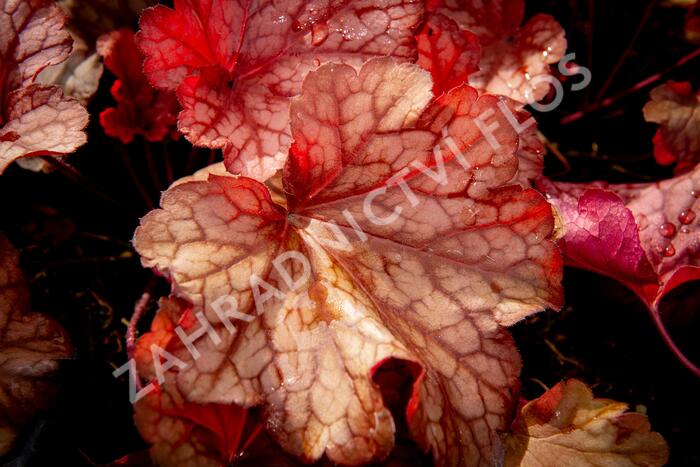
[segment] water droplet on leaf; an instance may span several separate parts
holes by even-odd
[[[684,210],[679,216],[679,220],[682,224],[687,225],[691,224],[696,218],[696,213],[692,210]]]
[[[669,222],[665,222],[659,226],[659,231],[662,236],[668,238],[673,238],[676,234],[676,226],[673,224]]]
[[[669,244],[664,250],[664,256],[667,257],[671,257],[675,255],[676,254],[676,250],[673,244]]]
[[[312,45],[317,46],[321,45],[329,36],[329,30],[327,25],[322,23],[316,23],[312,28],[312,37],[311,39]]]

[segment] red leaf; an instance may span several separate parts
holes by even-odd
[[[178,389],[191,402],[265,406],[267,428],[283,449],[310,462],[325,454],[333,463],[356,464],[384,458],[393,449],[394,423],[372,375],[380,363],[392,358],[415,364],[420,370],[406,414],[414,439],[441,464],[475,465],[503,455],[498,432],[506,427],[521,361],[505,327],[541,309],[561,306],[561,257],[550,238],[555,227],[551,207],[537,192],[509,185],[517,170],[518,137],[497,106],[503,99],[478,93],[469,87],[457,88],[431,104],[432,81],[419,67],[380,59],[367,62],[359,71],[342,64],[328,64],[309,74],[291,108],[294,143],[283,175],[287,206],[274,203],[266,186],[250,179],[211,175],[208,180],[180,183],[164,193],[160,208],[144,217],[134,239],[144,265],[155,268],[172,280],[174,293],[194,304],[192,314],[209,319],[221,342],[205,338],[196,341],[201,358],[194,358],[179,340],[169,341],[168,350],[185,364],[174,373]],[[490,110],[498,127],[493,148],[483,137],[474,119]],[[237,311],[251,320],[229,323],[216,315],[222,298],[236,299]],[[295,261],[274,262],[283,251],[308,259],[308,270]],[[263,301],[256,277],[280,292]],[[199,327],[198,317],[182,327],[188,335]],[[410,190],[418,202],[411,203],[404,190]],[[444,168],[444,184],[434,177]]]
[[[55,390],[52,379],[59,368],[59,361],[70,357],[72,353],[66,334],[60,326],[52,320],[37,313],[29,313],[29,295],[24,278],[19,268],[19,259],[17,253],[4,236],[0,235],[0,373],[3,377],[0,381],[0,456],[7,454],[12,448],[21,429],[32,419],[35,414],[48,406]]]
[[[175,94],[171,92],[155,90],[151,87],[142,71],[143,56],[136,46],[133,32],[125,28],[101,36],[97,44],[98,53],[104,58],[105,67],[118,77],[110,91],[117,102],[117,107],[104,110],[100,115],[100,121],[107,135],[118,138],[125,144],[131,143],[135,135],[142,135],[149,141],[155,142],[163,140],[173,132],[176,124],[179,107]]]
[[[76,100],[64,97],[60,88],[53,86],[40,86],[34,83],[38,75],[44,68],[63,62],[69,56],[72,41],[69,34],[63,30],[65,18],[58,7],[48,0],[4,0],[0,13],[0,174],[17,158],[47,154],[54,155],[70,153],[87,141],[82,131],[88,120],[88,113]]]
[[[700,370],[676,347],[665,328],[659,310],[660,301],[671,291],[684,283],[700,279],[700,239],[696,214],[700,209],[700,167],[690,172],[672,179],[656,183],[632,185],[610,185],[603,183],[584,185],[557,183],[542,179],[538,182],[539,187],[561,211],[567,232],[561,242],[565,258],[569,264],[609,276],[623,283],[637,294],[649,308],[665,339],[679,358],[690,368],[700,374]]]
[[[536,15],[520,28],[524,17],[524,0],[439,0],[432,2],[431,8],[455,20],[460,27],[476,34],[481,42],[482,56],[479,72],[471,75],[468,84],[495,94],[504,95],[524,104],[533,103],[545,97],[550,88],[550,84],[547,80],[549,73],[549,65],[559,62],[564,55],[567,47],[564,31],[554,19],[547,15]]]
[[[308,71],[327,61],[339,61],[358,64],[372,57],[389,55],[406,60],[415,60],[416,52],[413,31],[423,11],[423,3],[418,0],[345,0],[333,2],[314,1],[302,3],[263,1],[252,5],[239,0],[177,0],[174,10],[161,6],[146,10],[142,16],[138,42],[146,57],[144,71],[153,85],[163,89],[176,90],[184,109],[179,120],[179,129],[194,145],[225,149],[226,166],[232,171],[264,180],[282,166],[291,140],[288,126],[289,98],[298,94],[302,79]]]
[[[467,82],[468,76],[479,70],[479,62],[481,53],[477,37],[468,31],[461,30],[454,21],[441,14],[430,14],[427,19],[417,37],[419,58],[417,63],[424,69],[430,71],[433,79],[433,94],[439,95]]]
[[[682,173],[692,169],[696,164],[700,163],[700,93],[694,93],[689,82],[669,82],[654,89],[651,93],[651,101],[644,107],[644,114],[647,121],[657,123],[661,125],[654,139],[655,150],[654,154],[658,163],[662,165],[668,165],[677,162],[676,173]]]

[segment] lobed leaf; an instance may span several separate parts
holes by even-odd
[[[231,464],[239,454],[247,411],[235,405],[209,404],[194,404],[186,401],[171,382],[167,382],[136,403],[134,421],[145,441],[153,445],[150,450],[151,458],[156,465],[173,466],[198,466],[215,467]]]
[[[66,95],[77,99],[85,106],[89,103],[99,87],[99,82],[103,72],[103,65],[98,55],[79,37],[73,35],[73,48],[67,60],[57,65],[45,68],[38,76],[37,82],[46,85],[56,85],[62,87]]]
[[[442,465],[484,465],[503,454],[498,431],[507,427],[521,361],[505,327],[541,309],[561,306],[561,258],[551,238],[554,223],[551,207],[537,192],[509,185],[517,171],[518,137],[497,105],[504,100],[463,86],[431,102],[431,77],[414,66],[376,58],[357,70],[345,64],[328,64],[309,74],[291,106],[293,145],[283,173],[285,205],[275,204],[267,187],[249,178],[211,175],[208,180],[179,183],[164,193],[160,208],[144,217],[133,241],[145,264],[172,279],[174,293],[192,303],[194,319],[180,325],[191,336],[207,319],[218,340],[210,334],[196,341],[197,359],[180,339],[169,341],[167,351],[181,362],[173,373],[179,391],[191,402],[264,406],[267,429],[284,449],[308,462],[325,455],[333,462],[353,465],[384,459],[393,449],[395,424],[373,376],[388,360],[404,360],[416,368],[413,396],[405,411],[413,438]],[[479,129],[476,120],[488,111],[498,126],[489,145]],[[219,312],[222,297],[240,313],[235,326]],[[435,175],[444,169],[444,184]],[[372,193],[369,212],[363,207]]]
[[[423,2],[419,0],[382,0],[378,1],[352,0],[297,2],[290,1],[276,2],[268,1],[244,2],[237,0],[177,0],[174,9],[161,6],[146,10],[142,17],[138,42],[146,57],[144,71],[153,85],[162,89],[175,90],[184,109],[179,118],[179,129],[194,145],[224,149],[227,166],[230,171],[263,180],[282,167],[291,140],[289,128],[289,98],[299,93],[301,81],[308,71],[330,60],[358,64],[372,57],[389,55],[406,60],[415,60],[416,52],[413,30],[423,13]]]
[[[649,423],[644,415],[637,413],[628,413],[626,404],[604,399],[594,399],[591,390],[584,384],[574,379],[557,385],[535,400],[527,403],[521,410],[513,426],[512,432],[506,435],[506,455],[505,466],[510,467],[533,467],[545,465],[570,466],[595,466],[612,465],[622,467],[659,467],[665,465],[668,459],[668,446],[658,433],[651,432]]]
[[[97,52],[103,57],[105,66],[118,78],[110,90],[118,106],[105,109],[100,114],[100,122],[106,134],[119,139],[125,144],[130,143],[136,135],[141,135],[147,140],[153,142],[161,141],[175,132],[177,117],[180,109],[174,92],[154,90],[149,84],[142,70],[143,56],[136,46],[133,31],[126,29],[121,29],[101,36],[97,43]]]
[[[63,28],[65,17],[53,2],[46,0],[3,0],[0,12],[0,175],[15,159],[40,155],[60,155],[70,153],[86,142],[86,136],[82,131],[88,121],[88,113],[76,100],[64,97],[62,90],[55,86],[42,86],[35,83],[40,72],[47,67],[59,64],[66,60],[71,50],[72,38]]]
[[[610,185],[603,183],[581,185],[552,182],[542,178],[537,184],[562,214],[566,232],[561,244],[566,261],[573,266],[591,270],[611,277],[626,285],[640,297],[650,310],[665,339],[685,364],[695,371],[700,372],[675,345],[666,330],[659,312],[660,301],[671,291],[685,283],[700,279],[700,239],[697,226],[698,199],[700,199],[700,171],[697,166],[693,171],[662,182],[630,185]]]
[[[647,121],[661,125],[654,139],[654,154],[658,163],[662,165],[669,165],[677,162],[676,173],[682,173],[690,170],[700,162],[700,93],[694,93],[689,82],[669,82],[654,89],[651,93],[651,101],[644,107],[644,114]]]
[[[9,94],[5,105],[7,122],[0,130],[0,174],[16,159],[41,155],[62,155],[70,153],[85,143],[88,139],[82,129],[87,125],[89,116],[84,107],[75,99],[65,97],[59,87],[34,84]]]
[[[529,104],[543,99],[550,90],[549,65],[559,62],[566,52],[567,45],[564,29],[549,15],[536,15],[521,27],[524,16],[524,0],[433,0],[430,5],[431,9],[452,18],[461,28],[475,33],[481,42],[482,58],[479,72],[470,75],[468,84],[491,93],[506,96],[523,104]]]
[[[18,255],[5,237],[0,234],[0,456],[7,454],[12,448],[20,431],[35,415],[49,404],[54,390],[52,378],[59,368],[59,361],[70,357],[72,353],[66,334],[59,325],[49,318],[36,313],[29,313],[29,293],[18,263]]]
[[[439,95],[467,82],[469,75],[478,71],[481,52],[477,36],[467,30],[460,30],[458,25],[452,19],[440,14],[432,13],[428,17],[416,38],[418,46],[418,59],[417,64],[422,68],[430,72],[433,79],[433,95]]]

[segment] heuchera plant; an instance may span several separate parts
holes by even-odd
[[[276,443],[251,462],[366,464],[385,461],[395,454],[397,428],[405,422],[411,439],[440,466],[481,466],[601,465],[662,466],[668,459],[667,445],[642,414],[628,413],[626,404],[594,398],[590,389],[576,379],[562,382],[532,402],[520,399],[521,358],[507,328],[539,311],[563,307],[562,270],[564,263],[614,277],[633,290],[648,305],[665,339],[688,367],[700,372],[673,342],[658,311],[662,298],[679,285],[699,278],[700,239],[695,221],[700,197],[698,96],[688,83],[669,83],[653,91],[645,116],[661,126],[654,141],[659,164],[677,163],[677,177],[659,183],[616,186],[600,183],[580,185],[555,182],[542,177],[544,149],[533,118],[523,107],[543,99],[550,90],[550,65],[562,61],[567,45],[563,29],[551,16],[537,15],[524,22],[524,0],[366,0],[310,1],[174,0],[172,8],[160,5],[143,10],[138,34],[124,27],[104,34],[104,25],[86,34],[116,80],[110,92],[117,104],[99,113],[104,132],[126,144],[138,136],[157,142],[179,130],[193,145],[223,150],[225,160],[175,182],[163,193],[160,206],[143,217],[132,241],[144,265],[171,281],[171,296],[162,299],[149,331],[128,344],[136,424],[158,466],[230,465],[256,441]],[[19,157],[68,154],[84,143],[88,112],[56,84],[39,84],[39,72],[66,60],[72,48],[63,13],[49,0],[3,0],[0,16],[0,172]],[[46,403],[58,361],[72,354],[63,329],[46,317],[28,313],[28,296],[15,250],[0,236],[0,455],[10,450],[21,426]],[[391,371],[409,378],[409,400],[403,405],[385,391]],[[88,11],[123,10],[132,14],[150,2],[96,1]],[[79,0],[62,1],[80,19]],[[248,409],[262,407],[259,419]],[[121,463],[141,463],[127,456]]]
[[[283,172],[283,197],[251,179],[227,176],[219,166],[165,192],[161,209],[144,217],[134,242],[146,265],[171,278],[174,293],[193,305],[178,315],[170,306],[160,310],[157,326],[138,343],[137,360],[144,375],[155,380],[154,391],[136,408],[139,428],[154,445],[153,453],[161,463],[183,464],[192,454],[215,463],[232,460],[238,446],[195,438],[185,443],[171,431],[154,429],[152,423],[192,430],[212,425],[191,415],[215,405],[263,405],[268,431],[285,450],[308,461],[325,455],[333,462],[356,464],[385,458],[393,448],[394,422],[372,377],[390,359],[411,362],[415,383],[405,414],[413,437],[441,465],[479,465],[507,456],[511,464],[528,465],[542,445],[521,440],[540,437],[536,423],[520,422],[504,446],[499,433],[507,430],[516,400],[519,357],[503,328],[540,309],[561,306],[560,260],[550,241],[555,223],[550,206],[533,191],[521,188],[540,173],[542,149],[531,127],[520,139],[497,106],[501,102],[518,122],[529,119],[516,102],[485,95],[461,84],[466,80],[526,104],[545,95],[549,84],[532,80],[562,58],[566,45],[561,28],[550,17],[536,17],[521,30],[523,5],[491,4],[491,23],[473,28],[485,12],[469,2],[464,5],[435,5],[417,35],[419,65],[431,72],[432,80],[414,68],[389,59],[374,60],[357,69],[357,61],[323,66],[307,76],[289,111],[292,147]],[[196,117],[206,130],[216,128],[219,116],[245,112],[219,93],[243,92],[233,73],[180,63],[168,66],[146,59],[146,74],[177,89],[184,108],[179,128],[192,139],[191,128],[182,121],[197,101],[185,101],[200,86],[209,86],[203,110],[229,104],[228,108]],[[160,30],[191,15],[217,18],[218,9],[204,10],[180,3],[172,10],[157,9],[142,18],[142,46],[147,58],[152,47],[179,49],[179,42]],[[638,422],[629,444],[601,449],[606,461],[647,450],[650,465],[665,462],[665,442]],[[582,452],[632,425],[619,404],[598,424],[607,435],[580,435],[555,422],[552,429]],[[476,118],[491,109],[500,119],[495,152],[477,128]],[[239,330],[215,308],[221,296],[233,297],[238,312],[252,319]],[[237,140],[226,140],[228,169],[266,179],[272,170],[248,172],[230,158]],[[364,208],[369,195],[381,213],[396,214],[392,222],[376,224]],[[585,426],[590,395],[576,399],[572,423]],[[327,45],[328,24],[313,25],[306,44]],[[201,339],[196,351],[174,337],[175,324]],[[477,41],[501,61],[484,61],[476,78],[480,48]],[[202,405],[179,405],[177,410],[156,409],[183,399]],[[285,145],[278,137],[279,161],[286,160]],[[179,371],[164,375],[162,359]],[[302,267],[286,260],[305,257]],[[557,403],[558,388],[546,399]],[[320,27],[322,39],[313,40]]]

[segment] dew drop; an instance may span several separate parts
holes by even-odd
[[[665,222],[659,226],[659,231],[662,236],[668,238],[673,238],[676,234],[676,226],[673,224],[669,222]]]
[[[679,220],[682,224],[687,225],[691,224],[696,218],[696,213],[692,210],[684,210],[679,216]]]
[[[319,67],[321,64],[321,63],[320,59],[316,58],[313,61],[315,67]]]
[[[288,21],[289,18],[288,17],[284,15],[280,15],[272,20],[273,24],[282,24]]]
[[[673,244],[670,244],[665,248],[663,253],[665,257],[671,257],[675,255],[676,254],[676,250]]]
[[[317,46],[321,45],[329,36],[329,30],[327,25],[322,23],[316,23],[312,28],[312,37],[311,39],[312,45]]]
[[[692,196],[697,199],[700,199],[700,190],[694,190],[692,191],[691,192],[691,196]]]
[[[689,234],[691,231],[689,227],[685,226],[683,226],[680,230],[681,233],[685,235]]]

